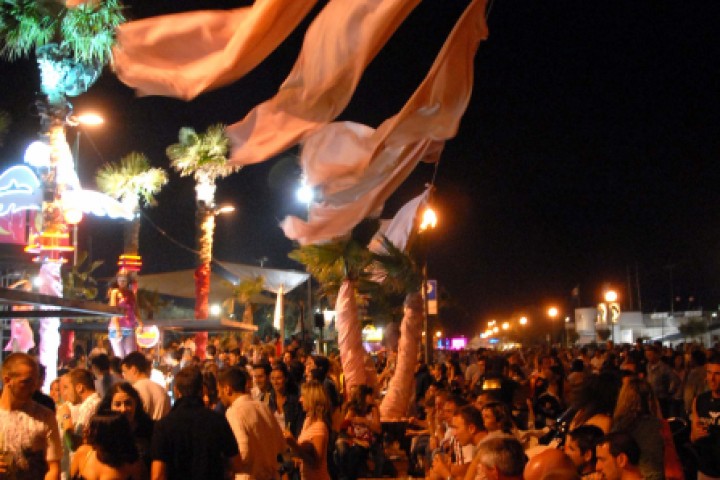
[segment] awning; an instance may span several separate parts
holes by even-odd
[[[234,320],[218,318],[212,318],[205,320],[199,320],[186,318],[176,319],[169,319],[160,319],[146,320],[143,325],[148,326],[156,325],[160,330],[171,330],[185,333],[202,332],[213,333],[231,331],[247,331],[254,332],[258,330],[258,326],[248,324]],[[61,325],[61,329],[70,329],[76,331],[107,331],[107,326],[103,324],[93,323],[88,323]]]
[[[195,290],[194,269],[187,269],[170,272],[151,274],[143,274],[138,277],[138,284],[139,288],[151,291],[156,291],[162,295],[190,299],[195,299]],[[220,274],[215,273],[210,276],[210,292],[209,299],[210,303],[220,303],[232,297],[234,285],[231,280],[224,279]],[[257,295],[251,299],[251,303],[273,305],[275,301],[274,299],[264,295]]]
[[[118,307],[112,307],[106,304],[92,301],[74,300],[15,289],[0,288],[0,303],[11,306],[32,306],[37,308],[33,310],[9,310],[0,311],[0,319],[21,318],[33,319],[44,318],[85,319],[105,320],[110,317],[122,315],[122,309]]]
[[[221,267],[234,276],[238,283],[244,280],[252,280],[262,275],[265,282],[265,289],[276,294],[281,284],[283,285],[285,294],[307,281],[309,274],[304,272],[289,270],[274,269],[242,264],[226,262],[217,262]]]

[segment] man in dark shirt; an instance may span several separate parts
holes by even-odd
[[[238,446],[234,435],[225,417],[204,407],[202,396],[202,375],[199,369],[192,367],[186,367],[179,372],[175,378],[174,390],[177,401],[168,415],[156,423],[152,441],[151,455],[152,459],[151,480],[178,479],[224,479],[228,470],[239,472],[241,465]]]
[[[706,365],[706,378],[709,391],[697,395],[692,405],[691,426],[691,438],[699,455],[698,480],[720,479],[720,355],[716,353],[711,357]]]

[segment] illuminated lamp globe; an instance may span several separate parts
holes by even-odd
[[[83,217],[83,213],[80,209],[71,208],[73,209],[68,209],[64,211],[64,218],[66,223],[70,225],[77,225],[82,221]]]
[[[616,291],[612,290],[609,290],[605,292],[605,301],[609,302],[613,302],[617,301],[618,297],[618,295]]]
[[[48,167],[50,164],[50,157],[51,151],[50,147],[47,143],[40,141],[33,141],[26,149],[24,155],[24,162],[31,166],[36,168],[43,167]]]
[[[528,321],[527,317],[522,317],[519,319],[519,323],[522,325],[526,325]]]

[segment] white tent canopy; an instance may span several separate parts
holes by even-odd
[[[291,270],[285,270],[265,268],[257,266],[225,262],[216,262],[237,279],[238,283],[244,280],[251,280],[261,276],[264,278],[265,283],[264,288],[273,293],[277,293],[281,285],[285,294],[291,291],[301,284],[306,282],[309,275],[308,273]]]
[[[233,287],[245,280],[253,280],[261,275],[265,281],[265,290],[276,294],[281,284],[283,285],[285,294],[308,280],[308,274],[300,271],[271,269],[247,265],[224,262],[216,262],[227,272],[213,272],[210,278],[210,302],[216,303],[224,301],[233,295]],[[139,275],[138,280],[139,288],[157,292],[163,295],[193,299],[195,295],[194,269],[185,269],[169,272]],[[273,304],[275,299],[264,296],[258,296],[261,298],[253,299],[253,303],[260,303]]]

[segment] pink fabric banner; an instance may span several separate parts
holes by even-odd
[[[425,79],[400,112],[386,121],[376,131],[350,122],[337,122],[319,130],[308,139],[301,154],[302,167],[309,184],[320,184],[323,192],[323,203],[312,204],[309,222],[305,222],[296,217],[287,217],[282,224],[286,236],[304,245],[328,241],[345,235],[364,218],[379,215],[386,200],[407,177],[420,160],[437,159],[445,140],[454,136],[469,101],[473,85],[473,60],[480,42],[488,36],[485,15],[486,0],[474,0],[460,18]],[[337,176],[337,167],[332,164],[338,157],[341,150],[344,155],[344,175]],[[344,142],[335,142],[332,137],[342,137]],[[341,148],[324,148],[332,144]]]
[[[423,321],[423,301],[420,293],[408,294],[405,301],[404,314],[400,328],[401,332],[398,349],[398,357],[396,369],[389,383],[388,390],[379,407],[381,419],[385,421],[396,421],[406,417],[412,394],[415,369],[417,365],[418,346],[420,341]]]
[[[227,10],[207,10],[160,16],[126,23],[117,27],[117,45],[113,51],[114,62],[113,66],[120,80],[137,91],[138,95],[160,95],[178,97],[188,101],[201,93],[230,83],[244,76],[268,56],[296,27],[318,0],[257,0],[253,6]]]
[[[419,0],[331,0],[313,22],[306,34],[300,55],[290,74],[274,97],[256,107],[241,121],[227,128],[227,133],[233,145],[230,164],[244,165],[262,162],[294,145],[306,134],[333,120],[347,105],[366,67],[419,2]]]
[[[346,279],[341,286],[336,301],[336,326],[338,334],[338,343],[345,380],[345,389],[349,392],[353,386],[367,384],[367,379],[365,367],[366,353],[362,344],[362,331],[355,296],[355,284]]]

